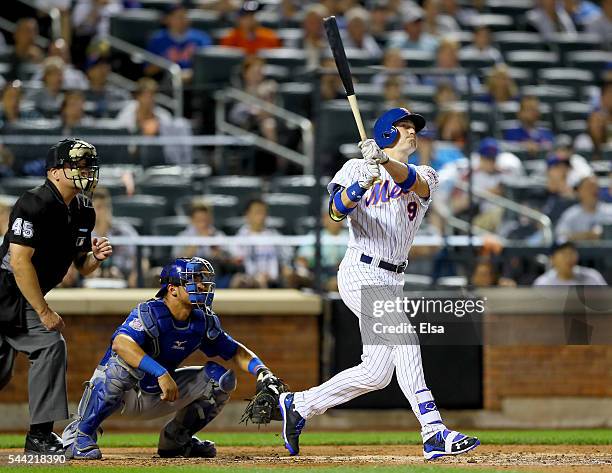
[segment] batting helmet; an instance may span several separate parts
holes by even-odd
[[[215,287],[214,278],[214,270],[210,262],[200,257],[194,257],[190,258],[178,258],[174,261],[163,268],[160,274],[160,281],[161,287],[155,297],[162,297],[166,294],[169,284],[176,286],[183,286],[187,292],[192,305],[203,310],[211,306],[213,300]]]
[[[381,149],[389,147],[395,143],[399,137],[399,131],[394,125],[400,120],[408,118],[413,122],[417,133],[421,131],[425,127],[426,123],[424,117],[418,114],[411,113],[407,108],[394,108],[387,111],[376,120],[373,131],[375,141]]]

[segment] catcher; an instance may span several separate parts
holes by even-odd
[[[234,360],[240,368],[257,377],[256,394],[244,416],[256,423],[267,423],[272,419],[281,419],[277,406],[279,394],[287,389],[253,352],[235,340],[222,329],[219,319],[212,310],[214,291],[214,270],[210,263],[202,258],[177,258],[163,269],[160,276],[161,288],[155,298],[138,305],[111,337],[111,344],[86,387],[78,408],[77,416],[64,430],[62,438],[68,459],[100,459],[102,455],[97,443],[97,433],[103,421],[119,409],[122,414],[142,419],[150,419],[176,413],[161,431],[157,450],[161,457],[216,457],[215,443],[207,440],[202,441],[193,435],[209,424],[220,412],[236,386],[236,378],[233,371],[211,361],[200,367],[177,367],[192,353],[199,349],[209,357],[219,356],[226,360]]]

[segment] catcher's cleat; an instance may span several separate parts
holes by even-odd
[[[216,450],[215,443],[209,440],[200,441],[197,437],[193,436],[190,442],[184,446],[176,449],[158,449],[158,453],[160,457],[165,458],[181,457],[190,458],[214,458],[217,452]]]
[[[41,435],[28,432],[25,441],[24,453],[31,455],[64,455],[64,450],[61,439],[58,435],[52,432],[47,435],[43,434]]]
[[[431,460],[442,456],[463,454],[475,448],[481,444],[477,437],[470,437],[455,431],[451,431],[446,429],[438,432],[424,442],[423,449],[423,454],[426,460]]]
[[[279,398],[279,404],[280,410],[283,420],[283,426],[282,433],[286,448],[292,456],[299,454],[299,437],[303,428],[304,428],[306,421],[297,411],[293,401],[294,397],[294,393],[282,393]]]
[[[73,443],[66,447],[66,457],[70,459],[81,460],[97,460],[102,458],[101,452],[94,439],[90,436],[81,432],[78,432]]]

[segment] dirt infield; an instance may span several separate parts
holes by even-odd
[[[220,466],[263,467],[271,468],[285,466],[308,468],[328,466],[421,465],[425,464],[419,446],[307,446],[302,448],[300,457],[289,457],[284,449],[277,447],[218,447],[218,458],[208,460],[200,459],[162,459],[156,456],[155,448],[109,448],[103,450],[104,458],[100,461],[78,462],[79,466],[89,465],[96,466],[166,466],[208,464]],[[470,467],[476,469],[488,467],[536,472],[560,472],[583,473],[608,472],[612,471],[612,447],[608,446],[489,446],[485,445],[466,455],[455,457],[449,457],[426,463],[430,465]],[[0,463],[8,453],[21,453],[18,449],[0,450]]]

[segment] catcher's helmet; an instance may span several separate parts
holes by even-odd
[[[174,261],[163,268],[160,275],[160,281],[161,289],[157,292],[156,297],[162,297],[166,294],[169,284],[177,286],[183,286],[187,292],[190,300],[193,306],[203,310],[211,307],[214,295],[215,286],[214,279],[214,270],[210,262],[200,257],[193,257],[191,258],[178,258]]]
[[[99,162],[97,152],[95,147],[89,143],[79,139],[74,138],[70,138],[61,141],[51,147],[48,152],[46,160],[46,166],[47,170],[54,169],[63,169],[66,177],[73,180],[75,187],[85,192],[93,192],[98,182],[99,176]]]
[[[399,137],[399,131],[394,125],[400,120],[408,118],[414,123],[416,133],[420,132],[426,125],[424,117],[418,114],[411,113],[407,108],[394,108],[387,111],[377,119],[374,125],[373,133],[375,141],[381,149],[389,147],[393,145]]]

